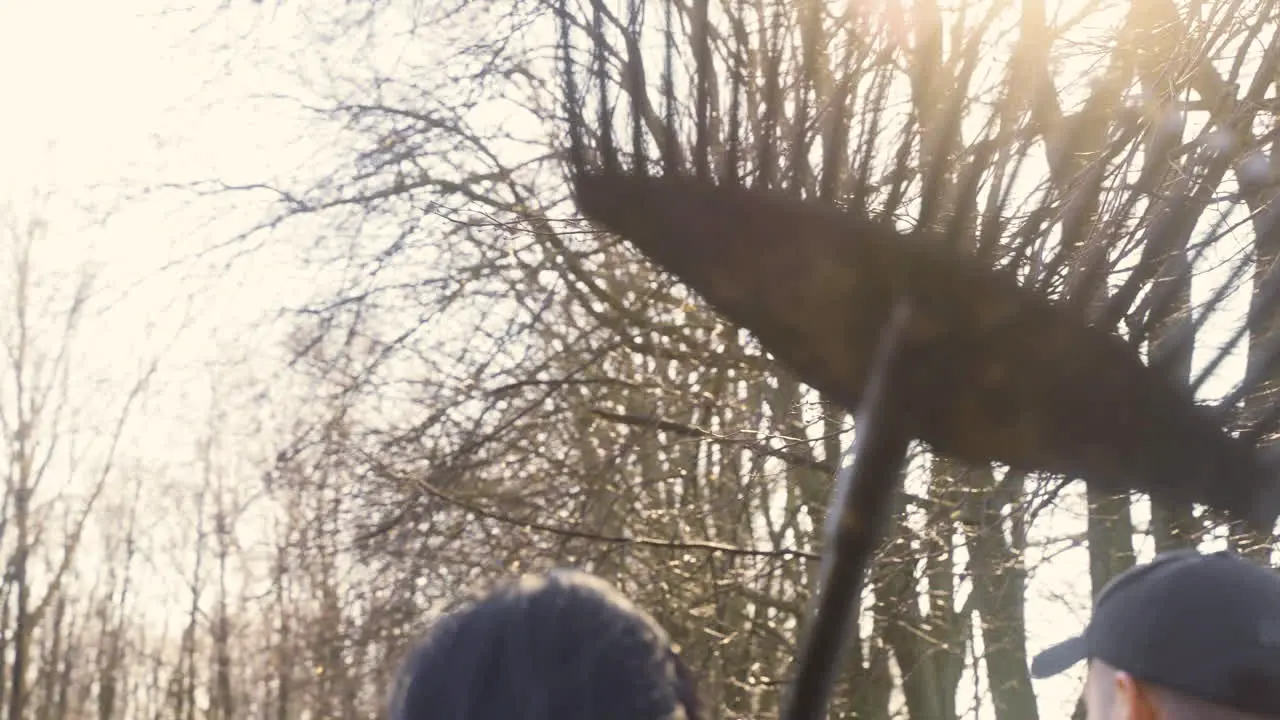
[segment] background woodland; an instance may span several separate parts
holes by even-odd
[[[569,564],[606,576],[664,623],[700,675],[711,718],[774,718],[814,579],[834,460],[849,437],[850,419],[616,238],[596,233],[576,218],[564,181],[565,116],[556,60],[558,4],[544,0],[377,0],[304,12],[315,46],[378,48],[380,60],[325,68],[294,107],[325,131],[329,152],[287,178],[203,179],[190,186],[212,202],[243,198],[245,230],[225,242],[247,256],[288,239],[306,250],[292,260],[328,280],[286,310],[279,366],[255,377],[210,368],[190,390],[217,399],[183,458],[161,466],[130,454],[147,401],[158,362],[141,364],[133,385],[102,387],[71,357],[94,337],[92,274],[37,272],[29,258],[50,245],[43,221],[8,223],[0,284],[0,422],[6,471],[0,506],[0,714],[11,720],[378,718],[401,653],[436,614],[488,581]],[[597,46],[614,72],[607,91],[620,107],[644,93],[650,142],[674,140],[723,164],[730,136],[742,137],[751,170],[805,195],[834,192],[845,204],[895,218],[906,229],[933,217],[968,223],[973,252],[1127,337],[1146,333],[1145,353],[1175,347],[1178,378],[1188,383],[1237,339],[1200,394],[1265,414],[1280,366],[1265,361],[1280,307],[1265,283],[1280,250],[1274,203],[1280,102],[1280,6],[1273,0],[988,1],[569,0],[580,63]],[[1194,544],[1235,547],[1269,559],[1267,543],[1232,534],[1211,512],[1098,493],[1071,479],[959,465],[921,450],[913,460],[900,515],[880,553],[832,716],[867,719],[1048,718],[1071,712],[1076,686],[1038,703],[1027,656],[1076,626],[1092,590],[1150,552]],[[87,423],[80,412],[87,396],[100,400],[106,421]],[[669,62],[678,105],[667,113],[661,101]],[[255,6],[266,24],[286,4]]]

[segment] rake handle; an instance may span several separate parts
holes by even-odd
[[[868,570],[888,520],[892,515],[902,470],[912,438],[890,403],[899,363],[903,332],[912,310],[905,300],[897,303],[881,333],[870,370],[866,394],[856,413],[855,438],[844,454],[835,480],[835,493],[825,522],[821,583],[811,607],[800,646],[797,671],[781,715],[782,720],[819,720],[825,716],[836,674],[841,665],[851,622],[856,621],[856,610]]]

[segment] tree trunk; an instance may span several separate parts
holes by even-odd
[[[969,527],[968,543],[975,601],[981,624],[988,684],[997,720],[1033,720],[1039,716],[1030,678],[1026,651],[1025,594],[1026,573],[1021,548],[1023,537],[1006,538],[1005,512],[1018,512],[1013,506],[1021,493],[1023,475],[1014,473],[997,482],[990,468],[974,468],[968,473],[970,486],[977,486],[978,523]]]

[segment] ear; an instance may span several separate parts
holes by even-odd
[[[1113,720],[1158,720],[1159,715],[1150,694],[1143,685],[1128,673],[1123,671],[1116,671],[1113,676],[1115,699],[1113,707]]]

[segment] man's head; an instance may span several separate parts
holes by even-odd
[[[528,577],[501,587],[472,605],[440,620],[408,659],[392,700],[391,720],[593,720],[606,717],[621,720],[698,720],[696,693],[691,676],[674,651],[665,630],[604,581],[579,571],[556,571],[546,575]]]
[[[1045,650],[1032,661],[1032,675],[1041,678],[1057,674],[1086,659],[1090,664],[1086,701],[1090,720],[1178,720],[1196,718],[1248,719],[1280,716],[1280,574],[1231,553],[1200,554],[1194,551],[1179,551],[1161,555],[1114,578],[1097,596],[1092,619],[1083,634]]]
[[[1138,680],[1129,673],[1114,668],[1099,660],[1092,660],[1089,666],[1085,700],[1089,720],[1105,719],[1111,720],[1266,720],[1277,716],[1260,714],[1206,701],[1199,698]]]

